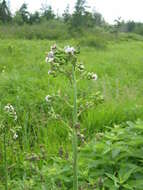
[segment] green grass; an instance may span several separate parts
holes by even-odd
[[[11,103],[15,108],[18,115],[18,125],[22,127],[22,136],[20,133],[20,140],[8,147],[8,165],[14,168],[14,172],[9,168],[9,172],[11,179],[23,179],[25,184],[27,179],[22,176],[29,174],[25,160],[28,154],[34,153],[45,158],[40,161],[37,167],[41,168],[52,156],[59,155],[59,151],[62,147],[65,155],[71,148],[71,143],[68,134],[68,130],[66,126],[56,121],[49,121],[46,114],[47,112],[45,97],[48,94],[55,93],[60,90],[63,95],[65,94],[63,93],[72,94],[72,90],[67,80],[59,76],[55,78],[48,76],[48,66],[45,62],[45,55],[49,48],[54,42],[43,40],[31,40],[0,40],[0,115],[3,116],[3,108],[7,103]],[[128,121],[134,121],[138,118],[143,119],[143,95],[142,85],[143,83],[143,46],[142,42],[129,40],[131,41],[113,42],[108,43],[107,49],[97,49],[89,47],[81,47],[80,61],[83,61],[87,70],[97,73],[99,79],[95,82],[89,81],[88,82],[83,80],[77,87],[86,91],[87,95],[98,90],[104,95],[104,103],[97,106],[88,111],[83,113],[80,119],[81,121],[81,130],[86,137],[87,142],[98,132],[109,130],[108,125],[111,129],[115,123],[118,124]],[[72,112],[72,111],[59,105],[58,111],[62,113],[67,120]],[[2,160],[0,160],[0,178],[2,184],[3,178],[1,171],[3,173]],[[77,43],[73,41],[64,41],[63,43],[59,42],[60,45],[66,45],[70,43],[75,44]],[[2,137],[0,140],[0,156],[2,153]],[[31,175],[36,170],[32,169]],[[14,162],[17,166],[12,166]],[[14,153],[16,157],[13,156]]]
[[[142,94],[143,72],[143,57],[142,53],[143,47],[142,43],[132,41],[130,42],[124,42],[117,44],[109,44],[108,49],[106,50],[97,50],[93,48],[81,48],[81,53],[80,60],[84,62],[87,70],[96,72],[99,78],[99,79],[96,83],[83,81],[79,85],[81,89],[84,89],[90,93],[93,91],[100,90],[104,96],[105,100],[104,104],[100,105],[87,113],[87,112],[82,116],[83,129],[95,131],[98,129],[102,129],[105,125],[109,125],[115,122],[121,122],[127,120],[134,120],[138,117],[142,117],[142,106],[143,98]],[[0,43],[0,85],[1,111],[3,106],[9,102],[15,106],[22,123],[23,124],[25,120],[25,115],[29,115],[28,123],[34,128],[38,128],[47,125],[46,116],[43,112],[45,108],[45,95],[56,92],[60,90],[64,92],[65,89],[68,93],[72,92],[66,80],[61,77],[57,78],[48,77],[48,67],[45,63],[45,55],[50,45],[54,42],[44,41],[6,40],[1,40]],[[59,128],[53,129],[52,124],[47,129],[51,133],[47,136],[57,137],[56,140],[62,139],[59,138],[55,130]],[[64,42],[64,44],[71,43],[69,42]],[[5,72],[1,73],[3,69]]]

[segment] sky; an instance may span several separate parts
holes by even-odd
[[[111,23],[111,24],[115,22],[113,21],[119,17],[120,17],[126,21],[131,20],[142,22],[143,22],[143,0],[85,0],[87,1],[87,5],[91,7],[91,10],[94,9],[101,13],[107,22]],[[76,0],[8,0],[10,3],[10,7],[13,13],[20,7],[23,2],[24,4],[24,2],[28,4],[28,9],[30,12],[34,12],[35,10],[39,10],[41,6],[41,4],[47,2],[48,5],[51,5],[55,12],[55,13],[62,14],[62,13],[67,5],[68,4],[70,5],[70,9],[71,13],[73,11]]]

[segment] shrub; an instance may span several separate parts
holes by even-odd
[[[68,29],[67,28],[65,24],[61,22],[55,21],[47,21],[40,24],[36,24],[32,25],[25,24],[21,26],[14,24],[16,25],[7,25],[3,26],[2,24],[0,27],[0,38],[3,39],[7,38],[24,39],[46,39],[53,40],[68,39],[69,37]]]
[[[87,37],[84,37],[79,40],[79,44],[82,46],[94,47],[98,49],[105,49],[107,44],[107,42],[102,38],[98,36],[99,37],[95,36],[91,36]]]

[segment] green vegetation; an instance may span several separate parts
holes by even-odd
[[[8,171],[7,177],[9,189],[21,190],[26,189],[38,190],[39,189],[72,189],[73,174],[72,173],[72,149],[69,128],[63,123],[55,119],[51,119],[48,115],[47,104],[45,100],[46,95],[59,93],[66,101],[65,93],[71,98],[71,104],[73,93],[66,78],[59,76],[55,78],[48,75],[48,65],[44,63],[47,50],[55,41],[37,40],[0,40],[0,108],[1,127],[0,146],[0,153],[1,157],[0,162],[0,189],[4,189],[5,185],[4,175],[5,169],[3,134],[3,129],[2,120],[8,124],[9,130],[6,136],[7,167]],[[138,190],[142,189],[142,140],[142,122],[137,120],[138,118],[143,119],[143,103],[142,89],[143,77],[142,52],[143,46],[141,40],[134,40],[138,36],[131,35],[134,37],[121,36],[121,40],[116,41],[106,40],[106,48],[100,48],[96,45],[82,44],[81,49],[80,60],[85,63],[85,67],[89,71],[97,73],[99,79],[95,82],[82,80],[78,85],[78,93],[87,92],[82,95],[89,99],[91,94],[99,90],[104,97],[104,102],[81,114],[80,119],[81,126],[80,131],[84,136],[84,142],[79,139],[79,186],[83,189],[132,189]],[[60,101],[56,108],[57,113],[61,113],[67,122],[71,116],[72,110],[66,106],[66,102]],[[15,123],[5,115],[3,109],[8,103],[12,104],[17,114],[18,119]],[[76,45],[77,41],[72,40],[57,43],[63,47],[68,44]],[[13,139],[13,130],[16,130],[19,138]]]
[[[27,4],[22,4],[18,11],[13,15],[11,13],[6,1],[5,0],[1,0],[0,3],[0,34],[1,32],[0,38],[8,38],[39,39],[64,39],[71,38],[78,35],[83,31],[88,27],[89,29],[97,27],[106,26],[105,22],[101,14],[100,14],[96,11],[95,10],[91,12],[87,10],[86,4],[86,0],[77,0],[76,5],[75,3],[75,8],[72,14],[69,11],[69,7],[68,5],[64,12],[61,16],[55,14],[50,5],[46,4],[42,4],[39,12],[37,11],[34,13],[30,13],[28,10]]]
[[[121,32],[126,33],[130,35],[130,33],[135,33],[143,36],[143,24],[138,22],[130,21],[126,22],[120,18],[116,19],[114,24],[112,25],[106,22],[102,15],[94,9],[92,11],[88,7],[86,0],[77,0],[74,9],[72,13],[70,13],[70,8],[68,4],[62,15],[56,15],[53,10],[51,6],[45,3],[41,5],[40,11],[36,11],[33,13],[29,13],[27,4],[22,4],[20,8],[13,15],[10,9],[6,0],[0,0],[0,39],[5,39],[9,38],[16,39],[40,39],[59,40],[77,38],[81,37],[85,38],[85,32],[89,36],[94,36],[98,35],[99,31],[101,32],[101,38],[103,32],[113,37],[118,39]]]
[[[27,4],[22,4],[19,10],[12,15],[6,0],[0,0],[0,190],[95,190],[143,190],[143,153],[142,149],[143,145],[143,92],[142,88],[143,80],[143,24],[130,21],[126,22],[119,18],[115,20],[115,24],[111,25],[106,22],[100,13],[95,10],[89,11],[85,0],[77,0],[72,14],[68,4],[62,16],[56,15],[50,5],[43,4],[39,12],[31,13],[28,10]],[[50,52],[47,52],[55,42],[59,46],[53,45]]]

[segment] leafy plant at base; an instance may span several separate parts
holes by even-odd
[[[142,137],[143,133],[143,121],[137,121],[136,123],[128,122],[124,124],[120,125],[115,125],[113,129],[104,133],[97,133],[94,139],[86,146],[81,150],[80,158],[81,158],[80,162],[83,163],[83,171],[87,171],[86,179],[92,186],[96,186],[98,188],[110,190],[119,189],[126,190],[130,189],[132,190],[136,189],[137,190],[141,190],[143,184],[142,180],[143,176],[143,167],[142,163],[143,155],[142,151],[143,141]]]

